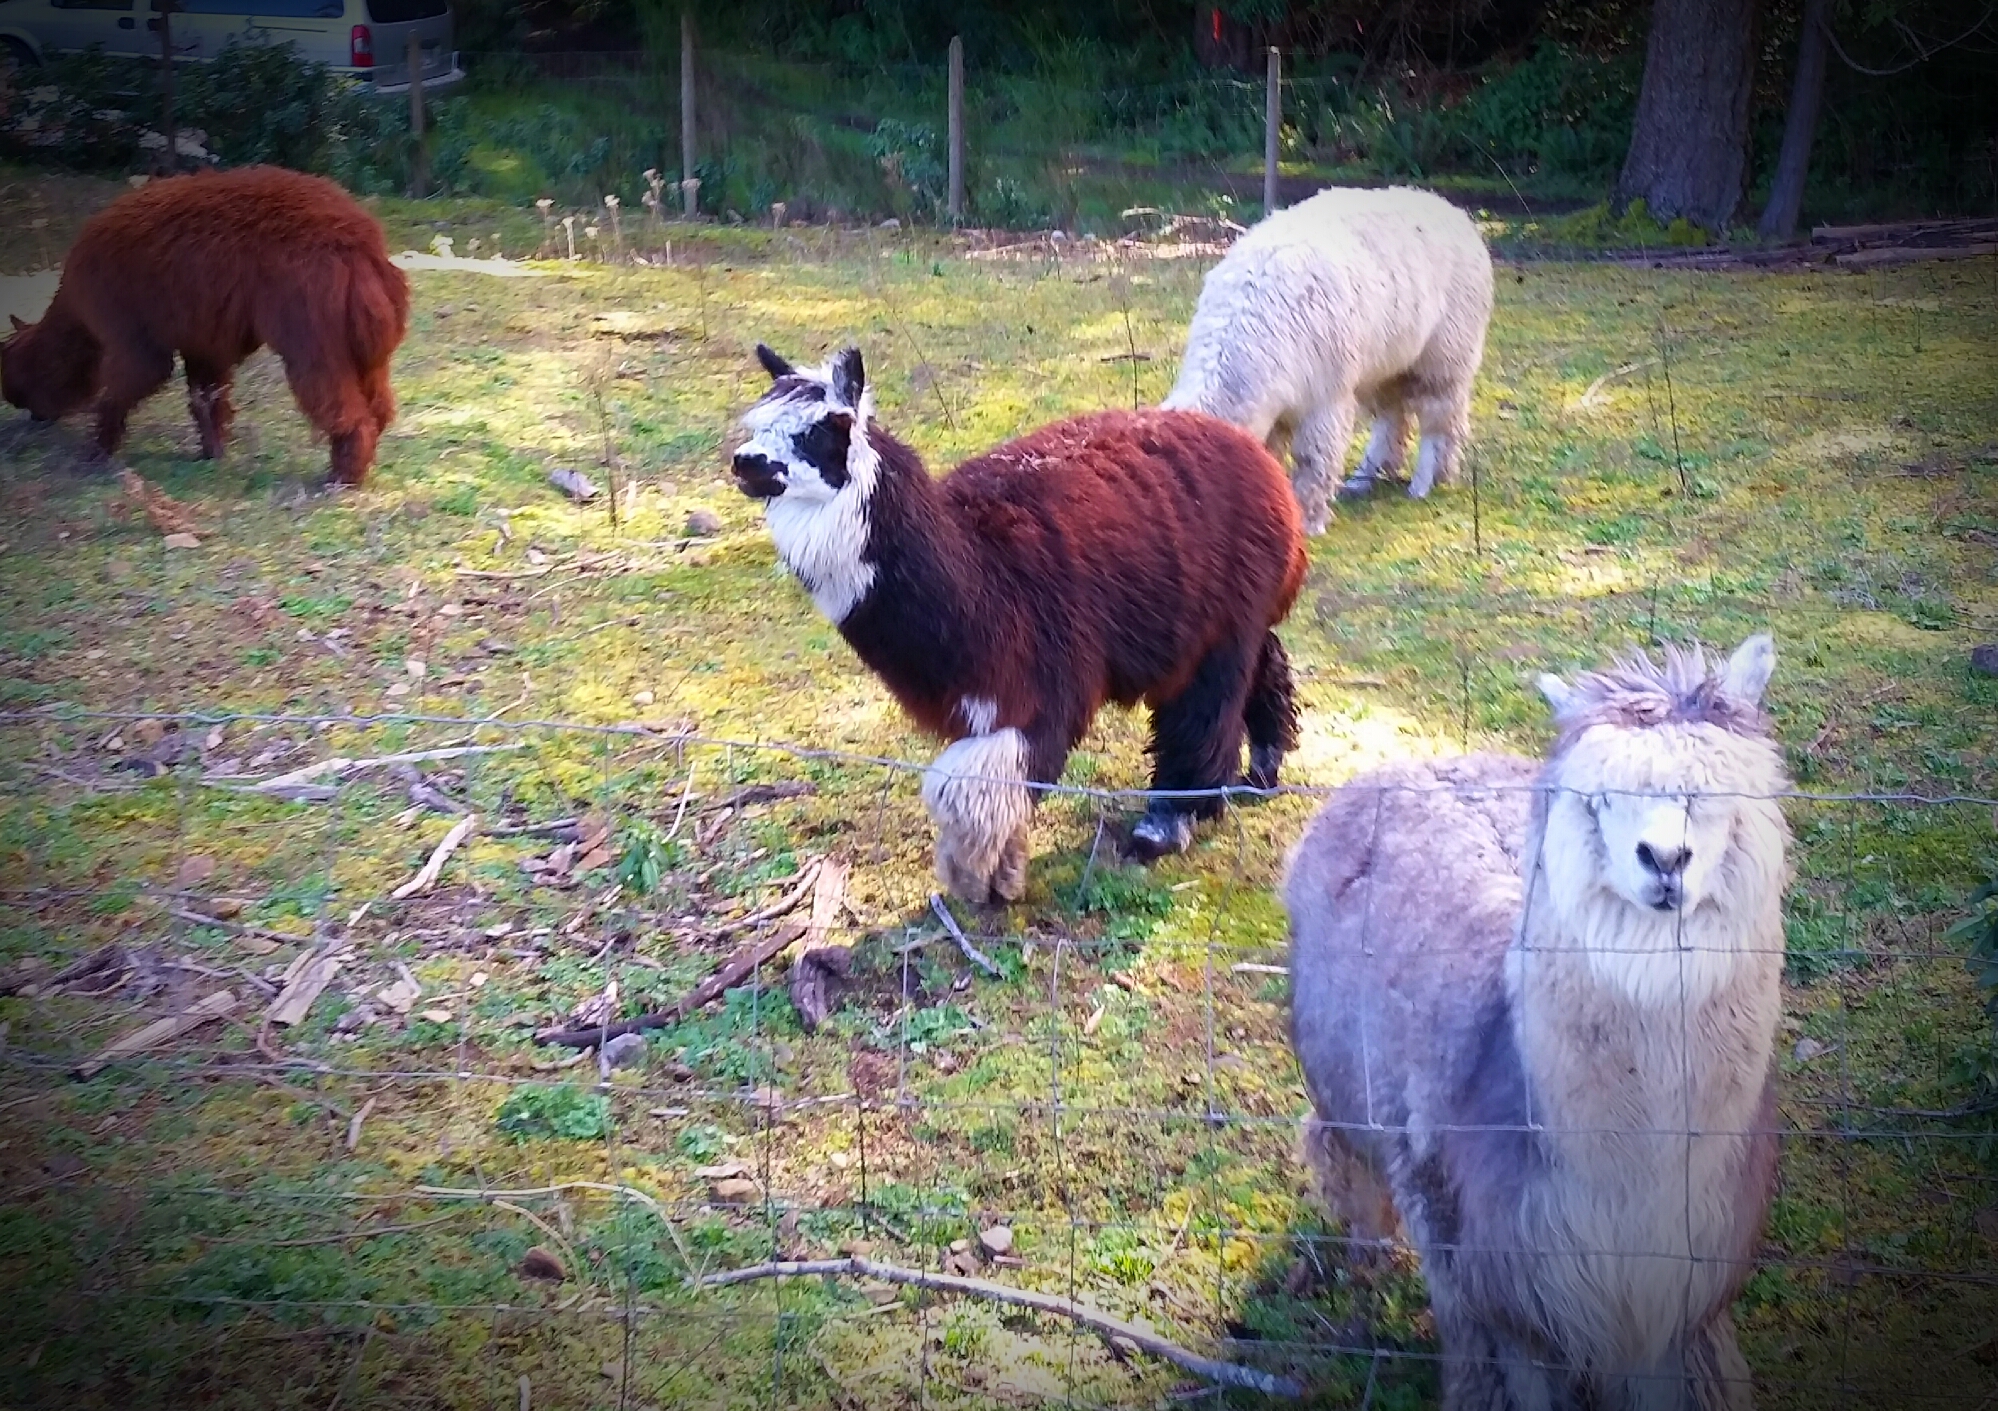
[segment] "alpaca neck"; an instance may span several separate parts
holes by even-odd
[[[1781,999],[1781,867],[1737,847],[1716,894],[1687,913],[1642,910],[1605,886],[1559,885],[1560,868],[1531,864],[1522,920],[1507,958],[1506,981],[1513,1033],[1536,1105],[1535,1122],[1550,1129],[1610,1129],[1650,1121],[1656,1130],[1687,1131],[1691,1112],[1710,1130],[1742,1130],[1724,1123],[1747,1118],[1768,1075]],[[1543,794],[1527,837],[1528,859],[1545,857]]]
[[[957,694],[975,673],[980,624],[976,612],[981,557],[940,487],[913,450],[878,428],[869,427],[869,440],[879,460],[876,484],[866,506],[867,531],[865,557],[873,571],[870,586],[838,624],[844,638],[921,724],[939,734],[957,735],[948,719]]]

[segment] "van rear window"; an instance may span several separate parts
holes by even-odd
[[[368,10],[371,21],[380,24],[393,24],[433,18],[447,14],[449,0],[368,0]]]
[[[173,0],[174,13],[236,15],[273,18],[339,18],[344,14],[345,0]],[[150,7],[154,12],[162,8],[158,0],[151,0]]]

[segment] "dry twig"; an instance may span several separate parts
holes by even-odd
[[[996,964],[973,944],[958,923],[939,894],[932,893],[930,900],[932,909],[965,956],[989,976],[997,978],[1001,973]]]
[[[392,899],[401,900],[428,890],[435,882],[444,864],[477,826],[477,814],[467,814],[448,831],[420,870],[391,894]]]
[[[1189,1372],[1220,1384],[1257,1390],[1269,1395],[1302,1397],[1305,1389],[1291,1378],[1199,1355],[1146,1329],[1064,1298],[1018,1288],[986,1280],[909,1269],[856,1257],[807,1261],[776,1261],[707,1276],[699,1281],[699,1288],[717,1288],[765,1278],[842,1275],[991,1300],[1045,1314],[1067,1318],[1109,1338],[1122,1339]]]

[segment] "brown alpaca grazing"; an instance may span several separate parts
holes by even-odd
[[[1154,799],[1131,833],[1132,850],[1148,860],[1188,846],[1197,819],[1220,811],[1220,790],[1237,784],[1246,734],[1251,788],[1272,789],[1298,728],[1289,663],[1274,629],[1291,607],[1307,568],[1298,510],[1280,467],[1254,438],[1215,417],[1175,411],[1105,412],[1058,421],[932,478],[915,452],[876,424],[860,351],[848,347],[824,369],[799,369],[759,345],[772,386],[743,419],[751,437],[732,457],[738,487],[762,503],[780,558],[918,725],[950,743],[924,777],[923,800],[938,825],[937,872],[955,894],[979,904],[1023,895],[1030,813],[1105,703],[1151,705]]]
[[[105,457],[118,451],[131,408],[169,381],[176,352],[183,362],[203,459],[222,454],[234,416],[230,395],[234,369],[266,343],[280,356],[301,411],[331,441],[331,479],[342,484],[360,485],[372,463],[380,433],[396,414],[388,363],[407,330],[408,278],[389,261],[380,225],[333,182],[270,166],[158,179],[116,200],[85,223],[64,264],[59,287],[43,319],[31,325],[14,318],[14,332],[0,348],[0,395],[39,421],[55,421],[98,397],[96,443]]]

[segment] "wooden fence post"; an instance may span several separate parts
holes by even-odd
[[[698,182],[695,176],[696,151],[695,138],[696,111],[694,30],[691,10],[683,9],[681,15],[681,129],[682,187],[684,214],[691,220],[698,215]]]
[[[1274,45],[1267,50],[1266,137],[1265,148],[1264,215],[1269,215],[1278,208],[1278,167],[1279,139],[1282,115],[1281,92],[1281,63],[1279,51]]]
[[[964,160],[965,152],[963,46],[961,37],[952,37],[949,47],[948,90],[948,216],[953,225],[961,224],[964,214]]]
[[[411,168],[411,196],[416,200],[427,196],[428,179],[425,140],[425,115],[421,74],[421,43],[418,33],[413,29],[408,33],[407,58],[409,85],[409,112],[413,146]]]
[[[174,111],[174,82],[170,17],[175,7],[174,0],[154,0],[161,43],[161,72],[162,126],[165,145],[159,170],[167,175],[178,171],[176,127]]]

